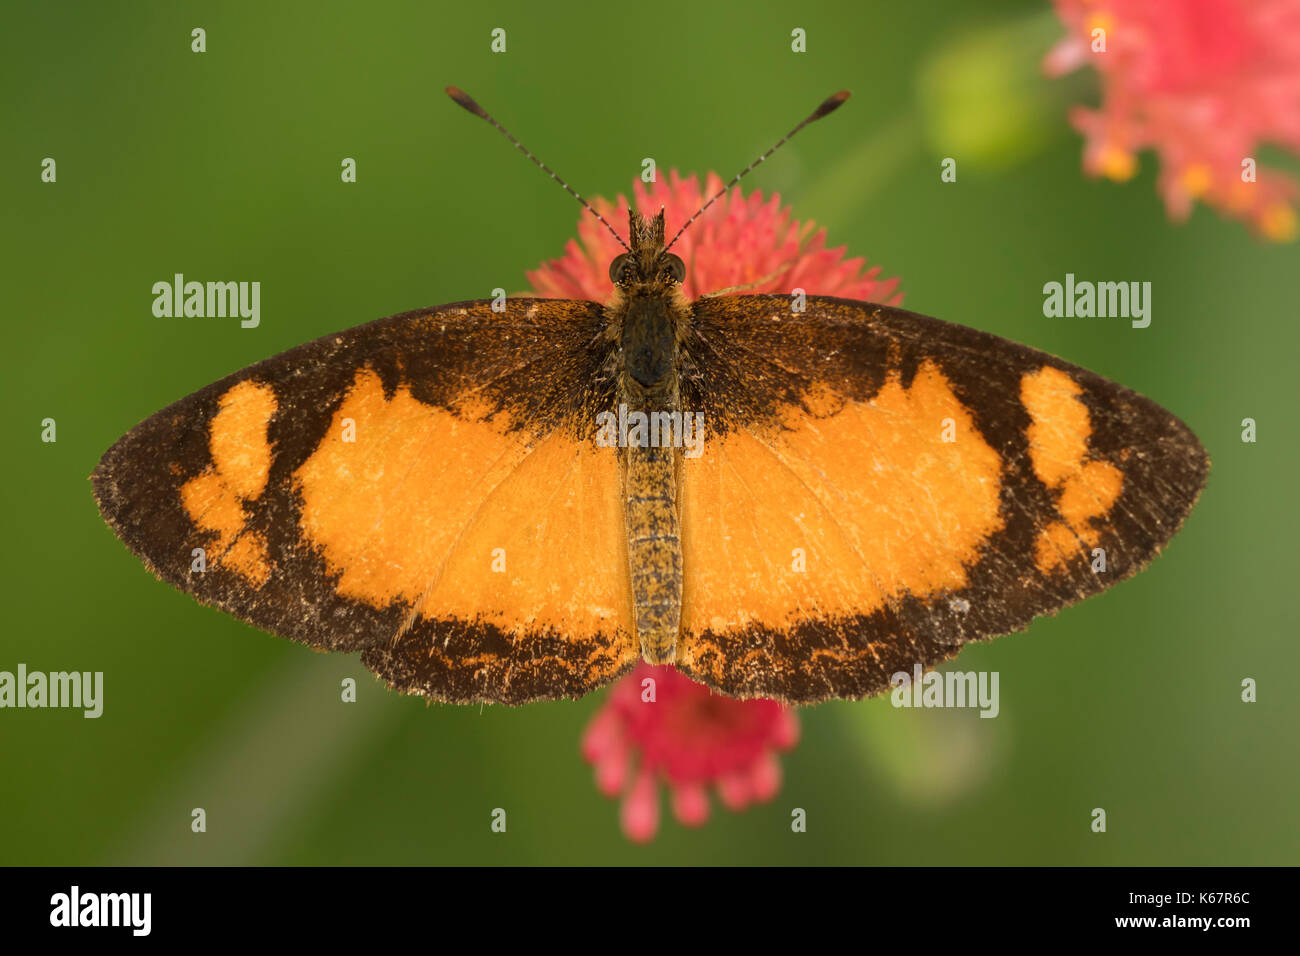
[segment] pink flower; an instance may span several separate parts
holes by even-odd
[[[1070,119],[1086,138],[1084,166],[1087,172],[1123,182],[1137,171],[1136,151],[1153,147],[1161,162],[1158,185],[1171,219],[1184,220],[1197,199],[1248,222],[1264,236],[1281,242],[1297,236],[1296,179],[1270,169],[1258,168],[1255,181],[1243,180],[1243,162],[1256,159],[1260,145],[1270,142],[1300,154],[1300,2],[1296,0],[1055,0],[1056,11],[1071,33],[1046,57],[1045,70],[1055,76],[1085,64],[1094,66],[1102,76],[1102,107],[1097,110],[1077,108]],[[1095,30],[1104,30],[1105,51],[1094,51]]]
[[[792,709],[772,700],[737,700],[713,693],[668,666],[653,666],[643,662],[611,688],[607,701],[585,730],[582,743],[583,758],[594,765],[597,788],[611,798],[622,794],[621,826],[628,839],[645,843],[654,837],[659,825],[659,782],[667,784],[674,814],[683,825],[698,826],[706,821],[710,812],[708,789],[714,786],[724,807],[737,812],[751,803],[769,801],[780,788],[781,774],[776,752],[790,749],[798,739],[798,723]]]
[[[797,286],[810,293],[896,304],[902,299],[896,293],[898,279],[879,279],[880,267],[864,271],[864,258],[845,259],[843,248],[825,249],[825,230],[815,231],[814,224],[794,221],[775,193],[766,201],[758,190],[745,197],[736,187],[692,224],[672,249],[688,266],[683,289],[688,298],[758,282],[745,292],[788,292]],[[536,296],[606,300],[614,290],[607,274],[610,261],[624,250],[597,220],[584,211],[578,227],[579,240],[569,240],[565,255],[527,273]],[[704,191],[695,176],[682,179],[674,169],[667,178],[646,186],[638,180],[634,185],[637,209],[650,216],[664,208],[669,239],[724,184],[718,176],[709,173]],[[626,229],[628,201],[621,195],[615,204],[597,197],[591,204],[623,235]]]

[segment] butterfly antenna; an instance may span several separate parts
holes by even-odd
[[[627,244],[604,218],[579,194],[543,162],[529,151],[507,130],[489,114],[474,100],[463,91],[454,86],[448,86],[445,91],[456,103],[469,112],[485,120],[503,135],[532,162],[548,174],[606,227],[624,249],[630,251]]]
[[[707,200],[704,204],[679,230],[665,248],[665,251],[671,248],[686,229],[718,199],[725,195],[727,191],[806,126],[832,112],[844,103],[850,96],[849,91],[842,90],[825,99],[818,107],[770,148],[728,182],[716,193]]]

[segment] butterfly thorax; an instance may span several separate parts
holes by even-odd
[[[612,410],[621,421],[634,420],[628,441],[620,447],[624,492],[628,560],[637,634],[644,659],[657,665],[674,661],[681,616],[682,566],[677,490],[682,415],[678,377],[679,341],[690,311],[680,286],[684,270],[681,260],[665,251],[663,213],[648,221],[633,210],[630,214],[631,251],[614,259],[609,272],[619,294],[609,310],[611,325],[619,340],[618,408]]]

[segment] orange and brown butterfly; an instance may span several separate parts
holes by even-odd
[[[1209,459],[1188,427],[1154,402],[1075,365],[982,332],[874,303],[819,296],[732,294],[685,298],[681,282],[692,265],[671,252],[663,217],[630,213],[626,251],[610,263],[613,300],[513,298],[500,313],[490,300],[461,302],[392,316],[300,346],[235,373],[149,417],[108,449],[91,477],[103,517],[159,578],[260,628],[324,650],[361,651],[363,663],[398,690],[446,702],[519,702],[580,696],[623,675],[639,660],[669,664],[722,694],[799,703],[872,695],[888,688],[891,674],[944,661],[968,642],[1014,631],[1138,572],[1178,530],[1205,483]],[[447,89],[453,99],[535,158],[461,90]],[[847,92],[830,97],[788,136],[843,104]]]

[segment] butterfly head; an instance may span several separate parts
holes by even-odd
[[[665,227],[663,209],[653,218],[644,217],[634,209],[629,209],[629,223],[630,251],[619,255],[612,260],[609,270],[610,279],[623,292],[648,292],[681,285],[685,277],[685,264],[680,257],[665,251]]]

